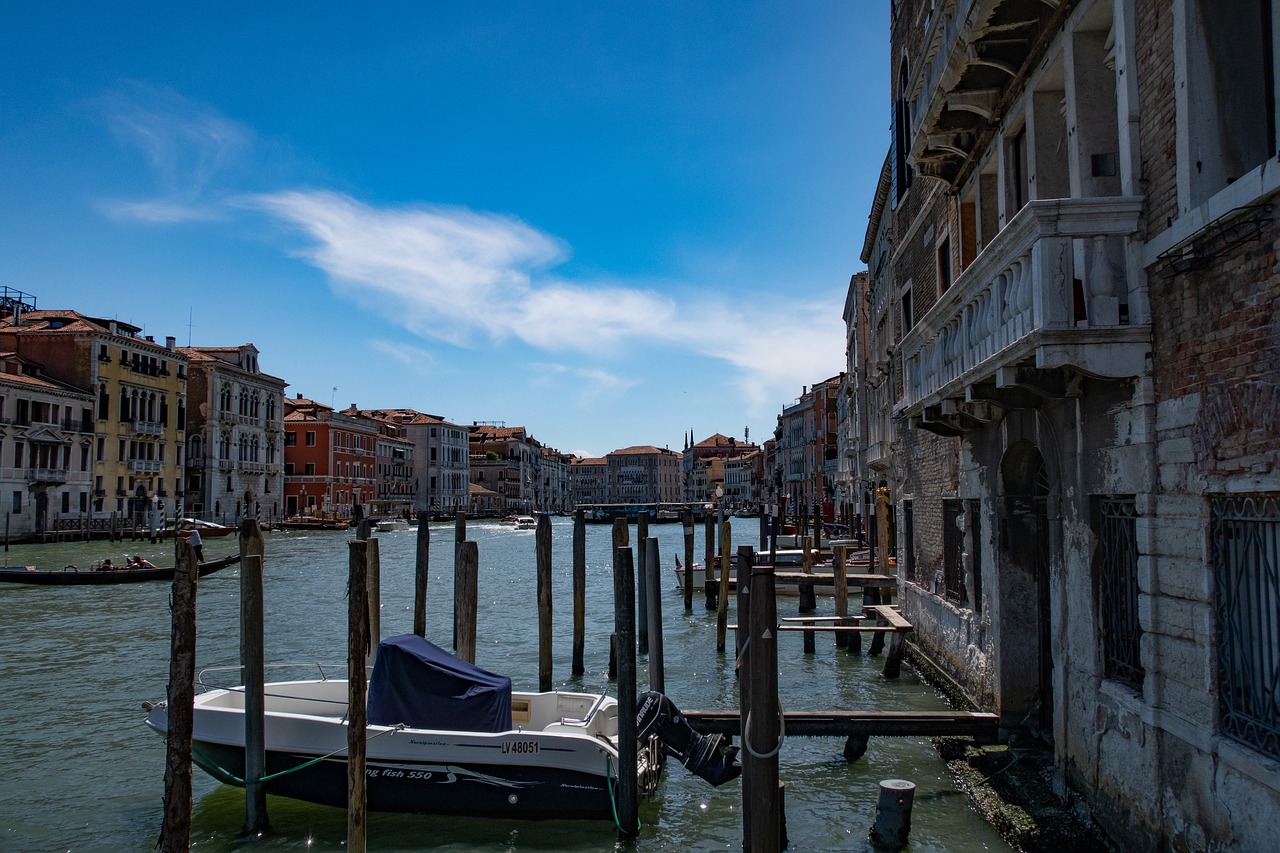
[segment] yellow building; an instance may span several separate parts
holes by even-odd
[[[90,317],[71,310],[34,310],[34,298],[0,301],[0,348],[40,364],[48,376],[91,391],[94,396],[93,512],[118,513],[136,525],[147,526],[181,509],[184,436],[186,424],[187,357],[176,351],[173,336],[162,345],[141,334],[141,328],[120,321]]]

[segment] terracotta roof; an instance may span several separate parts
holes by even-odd
[[[650,445],[644,446],[634,446],[613,451],[607,456],[669,454],[673,456],[677,455],[674,451]]]

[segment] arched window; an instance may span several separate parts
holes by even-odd
[[[230,412],[232,404],[232,393],[229,383],[224,383],[220,393],[219,406],[219,410],[223,412]]]

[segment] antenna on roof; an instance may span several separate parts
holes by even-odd
[[[191,341],[192,341],[191,333],[193,322],[192,324],[193,316],[193,307],[189,306],[188,336],[188,349],[192,345]]]

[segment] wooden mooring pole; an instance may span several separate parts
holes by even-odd
[[[348,629],[348,677],[347,782],[348,792],[347,815],[347,851],[362,853],[366,850],[366,834],[367,780],[366,776],[367,680],[366,664],[370,644],[369,607],[367,584],[368,562],[368,542],[363,540],[351,540],[349,544]]]
[[[715,580],[715,556],[717,533],[717,527],[714,513],[707,510],[704,522],[704,583],[705,609],[712,610],[716,608],[718,587]]]
[[[373,664],[380,638],[380,543],[377,537],[371,535],[367,542],[367,565],[366,584],[369,612],[369,626],[370,642],[367,650],[369,667]]]
[[[834,599],[835,615],[842,617],[848,616],[848,596],[846,562],[846,547],[842,545],[836,545],[833,550]],[[848,646],[848,635],[837,631],[834,638],[835,646],[839,648],[844,648]]]
[[[572,580],[573,600],[573,639],[571,673],[575,676],[581,676],[584,672],[586,568],[585,519],[584,510],[580,507],[575,510],[572,546],[573,554]]]
[[[458,577],[458,584],[455,588],[455,599],[454,606],[456,617],[455,631],[457,638],[456,656],[469,663],[475,663],[477,636],[478,591],[478,547],[476,542],[468,540],[460,544],[457,551]]]
[[[239,533],[241,607],[240,612],[241,646],[241,662],[244,692],[245,724],[245,766],[244,770],[246,805],[245,835],[258,838],[270,831],[266,802],[265,784],[260,781],[266,774],[265,725],[264,584],[264,542],[257,520],[249,519],[241,523]]]
[[[731,524],[727,519],[721,522],[720,535],[720,568],[718,600],[716,646],[717,652],[723,653],[726,648],[726,640],[731,571],[730,563],[731,533]]]
[[[646,540],[645,558],[648,565],[644,576],[648,589],[649,606],[647,615],[649,640],[648,658],[649,670],[649,689],[661,693],[665,693],[664,655],[660,581],[660,551],[657,537],[651,537]]]
[[[686,508],[683,521],[685,569],[683,580],[683,597],[684,608],[687,613],[692,610],[694,560],[695,536],[694,518],[692,509]]]
[[[171,654],[167,701],[168,727],[164,778],[163,821],[157,848],[163,853],[186,853],[190,847],[192,804],[192,772],[191,759],[195,688],[196,600],[198,565],[194,550],[181,538],[176,547],[176,569],[171,590]]]
[[[647,655],[649,651],[649,622],[648,618],[649,602],[649,585],[647,579],[649,564],[646,558],[648,539],[649,516],[647,512],[643,511],[637,515],[637,544],[636,549],[637,589],[637,624],[638,654]]]
[[[456,653],[459,646],[457,631],[459,619],[457,609],[458,591],[461,584],[461,567],[460,550],[463,543],[466,539],[466,517],[464,512],[458,511],[455,517],[455,528],[454,593],[453,638],[453,646]]]
[[[551,523],[548,515],[540,513],[536,523],[535,540],[537,587],[539,654],[539,692],[549,692],[553,689],[552,654],[552,554]]]
[[[749,709],[742,728],[743,779],[750,778],[750,800],[746,799],[745,786],[743,804],[744,850],[753,853],[777,853],[782,849],[781,814],[778,762],[781,740],[781,709],[778,698],[776,593],[772,565],[755,566],[754,555],[749,546],[743,546],[739,555],[739,583],[750,583],[749,624],[747,667]],[[749,571],[749,577],[742,574],[744,569]]]
[[[430,542],[429,512],[419,510],[416,537],[415,566],[414,634],[425,638],[426,628],[426,606],[429,574]]]
[[[636,718],[636,668],[634,579],[633,556],[630,547],[618,547],[614,554],[615,645],[617,661],[618,752],[617,783],[615,789],[616,818],[619,836],[625,839],[634,838],[638,833],[638,779],[637,775],[638,753]]]
[[[612,530],[612,557],[616,562],[618,550],[627,546],[629,533],[626,520],[622,518],[614,518]],[[610,644],[608,677],[615,680],[618,676],[618,657],[617,638],[616,633],[611,633]]]

